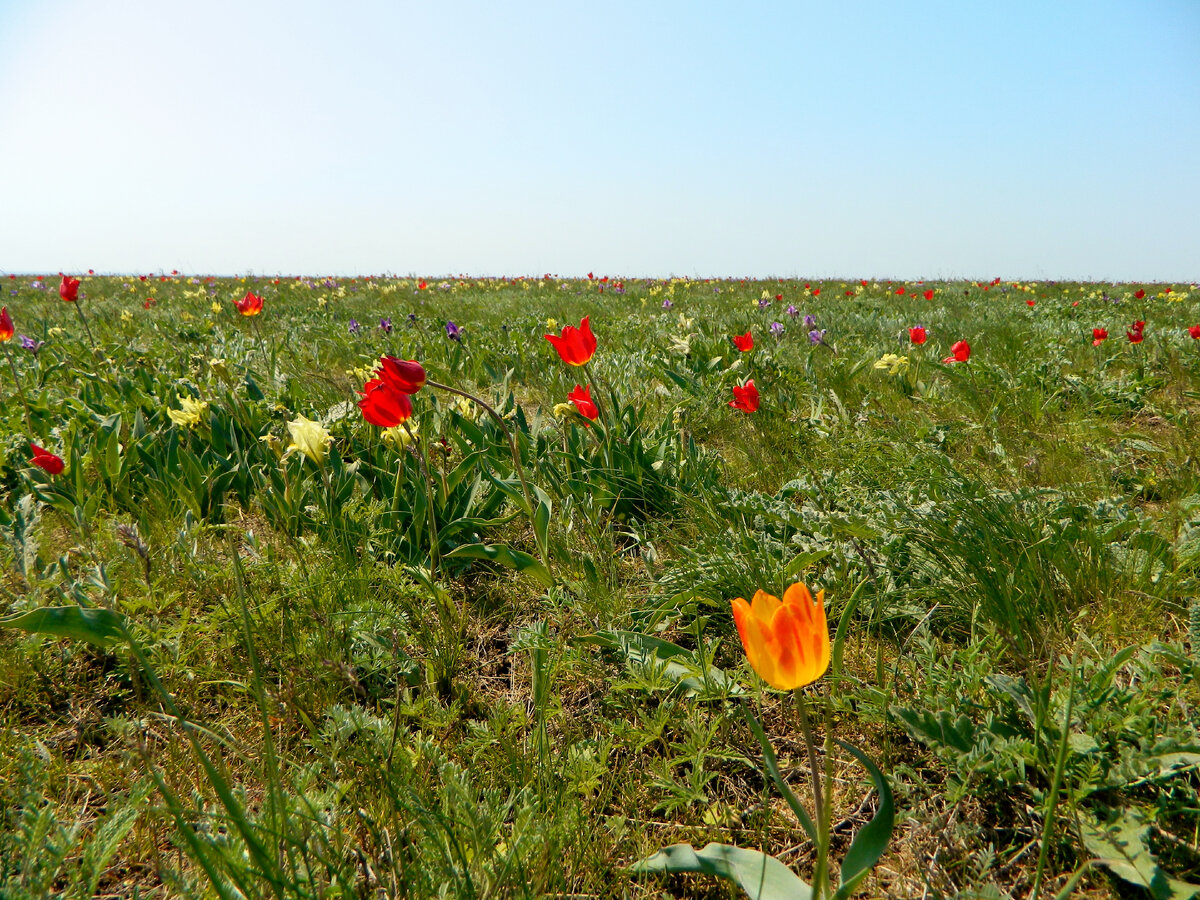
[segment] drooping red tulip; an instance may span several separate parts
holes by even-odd
[[[590,385],[582,388],[578,383],[568,395],[568,399],[576,408],[580,415],[589,420],[594,420],[598,417],[599,411],[590,394]]]
[[[263,308],[263,301],[262,297],[251,292],[247,292],[244,298],[239,301],[233,301],[235,306],[240,314],[247,317],[255,316],[261,313]]]
[[[919,325],[909,328],[910,341],[915,345],[920,345],[926,342],[927,338],[927,333],[924,326]]]
[[[61,299],[67,302],[77,302],[78,298],[78,291],[81,284],[80,280],[63,274],[59,289]]]
[[[1098,346],[1109,337],[1106,329],[1102,328],[1093,328],[1093,346]]]
[[[33,464],[41,468],[52,475],[56,475],[61,474],[65,467],[64,461],[58,456],[47,451],[34,443],[30,442],[30,447],[32,455],[31,460]]]
[[[751,330],[749,330],[743,335],[733,335],[732,340],[737,349],[742,352],[747,352],[753,349],[754,344]]]
[[[410,418],[413,412],[412,403],[408,394],[395,389],[391,384],[381,379],[375,379],[367,382],[361,392],[362,398],[358,404],[365,420],[371,424],[385,428],[395,427]]]
[[[758,410],[760,402],[759,393],[752,378],[741,386],[735,384],[732,388],[734,399],[727,405],[747,413],[753,413]]]
[[[563,327],[561,335],[545,334],[545,338],[554,346],[563,361],[570,365],[581,366],[587,363],[593,356],[597,347],[597,340],[591,331],[589,317],[585,315],[578,328],[568,325]]]
[[[422,365],[414,360],[405,360],[386,355],[381,358],[381,367],[377,372],[380,379],[386,382],[396,390],[405,394],[416,394],[426,383],[426,373]]]
[[[969,361],[971,350],[968,341],[961,340],[952,345],[952,355],[943,359],[943,363],[949,364]]]

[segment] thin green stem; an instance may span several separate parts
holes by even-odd
[[[435,504],[432,480],[429,473],[421,446],[411,429],[406,420],[403,426],[410,439],[410,450],[416,458],[423,477],[427,502],[427,513],[426,517],[430,538],[430,582],[435,584],[440,561],[440,556],[438,544],[437,527],[434,510]]]
[[[27,427],[32,438],[34,435],[31,413],[25,392],[14,362],[11,351],[6,342],[4,348],[13,377],[24,408]]]
[[[818,836],[816,862],[813,879],[813,891],[815,900],[820,900],[828,895],[828,856],[830,831],[829,826],[830,817],[822,784],[823,779],[821,770],[818,766],[814,739],[802,687],[794,691],[795,704],[798,712],[808,754],[812,780],[812,789]]]
[[[73,304],[88,336],[92,351],[94,356],[96,351],[96,343],[90,329],[90,327],[83,313],[79,302],[75,301]]]

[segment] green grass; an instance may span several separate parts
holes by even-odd
[[[98,344],[94,352],[74,310],[28,276],[6,282],[16,331],[46,342],[36,355],[8,342],[29,415],[4,364],[0,435],[0,617],[47,607],[93,607],[129,629],[107,645],[0,628],[0,897],[738,896],[732,885],[696,876],[635,877],[627,867],[672,842],[761,848],[811,878],[814,847],[761,771],[761,752],[737,705],[754,707],[798,796],[806,796],[809,769],[795,712],[749,670],[730,616],[730,599],[803,581],[825,590],[832,628],[858,589],[840,676],[808,689],[831,697],[838,737],[864,747],[890,777],[899,819],[888,852],[857,893],[874,897],[1020,897],[1038,895],[1185,897],[1200,880],[1200,349],[1185,328],[1200,321],[1195,287],[1121,285],[936,283],[933,301],[886,283],[694,281],[451,280],[189,279],[85,278],[81,306]],[[383,437],[352,405],[381,352],[422,361],[433,380],[475,393],[497,409],[514,437],[538,514],[531,519],[503,430],[476,407],[428,387],[414,396],[417,453]],[[835,860],[878,803],[863,770],[841,753],[834,760]],[[586,370],[564,366],[542,334],[590,315],[600,348]],[[297,415],[321,422],[334,438],[325,466],[284,450]],[[576,384],[590,383],[603,415],[593,426],[553,410]],[[752,416],[729,408],[733,385],[754,377],[763,403]],[[29,465],[29,439],[66,460],[54,477]],[[194,428],[170,421],[183,396],[209,403]],[[262,316],[244,320],[231,305],[251,288],[266,297]],[[684,648],[671,666],[647,649],[654,637]],[[969,363],[941,364],[957,339],[971,342]],[[909,357],[895,376],[873,366],[885,352]],[[1135,318],[1147,321],[1145,343],[1130,345],[1123,332]],[[750,328],[757,347],[740,354],[728,339]],[[802,314],[813,314],[827,344],[811,344]],[[922,348],[907,339],[916,323],[930,331]],[[1112,336],[1093,348],[1092,327]]]

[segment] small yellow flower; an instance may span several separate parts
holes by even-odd
[[[200,424],[208,410],[209,406],[208,402],[196,400],[190,397],[182,396],[179,400],[181,409],[168,409],[168,417],[178,426],[191,428]]]
[[[381,430],[381,437],[386,444],[394,449],[406,449],[415,439],[415,432],[410,434],[409,430],[402,425],[392,427]]]
[[[556,330],[558,327],[558,322],[556,318],[551,317],[546,319],[546,327],[550,330]]]
[[[123,310],[120,315],[120,321],[123,323],[130,323],[133,319],[133,315],[131,311],[127,310]]]
[[[224,359],[216,358],[212,358],[207,362],[211,370],[221,381],[229,381],[231,374]]]
[[[267,445],[273,451],[277,458],[281,458],[283,454],[283,449],[281,440],[275,435],[269,433],[260,437],[259,440]]]
[[[223,308],[222,304],[218,303],[217,301],[213,301],[210,306],[211,310],[214,315],[219,314]]]
[[[56,337],[60,336],[64,333],[64,329],[60,327],[55,326],[48,329],[48,335],[51,337]]]
[[[287,424],[292,441],[287,447],[284,455],[289,455],[294,452],[299,452],[319,466],[323,466],[332,437],[322,425],[303,416],[299,416]]]
[[[907,356],[899,356],[895,354],[888,353],[883,355],[874,365],[874,369],[887,370],[889,376],[895,376],[907,370],[909,366],[909,361]]]

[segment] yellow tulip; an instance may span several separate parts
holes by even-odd
[[[301,453],[319,466],[324,465],[329,444],[332,440],[332,436],[322,425],[303,416],[299,416],[287,424],[293,442],[287,446],[285,456],[295,452]]]
[[[801,583],[795,583],[786,590],[782,601],[759,589],[749,604],[741,597],[732,600],[733,616],[748,659],[752,667],[768,684],[780,690],[791,690],[814,682],[824,674],[830,662],[830,641],[824,607],[824,591],[819,592],[815,601],[807,587]]]

